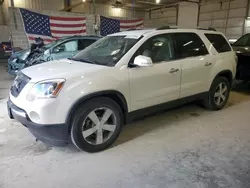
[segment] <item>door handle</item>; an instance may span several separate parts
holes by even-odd
[[[209,66],[213,64],[211,62],[207,62],[206,61],[205,66]]]
[[[171,68],[169,72],[170,73],[178,72],[179,70],[180,69]]]

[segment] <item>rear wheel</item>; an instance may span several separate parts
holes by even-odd
[[[121,132],[123,119],[121,110],[119,106],[112,100],[108,98],[97,98],[89,101],[80,106],[77,110],[73,118],[71,132],[71,139],[73,143],[78,149],[89,152],[96,152],[101,151],[105,149],[111,145],[117,138]]]
[[[203,103],[205,107],[211,110],[219,110],[223,108],[227,102],[229,97],[230,91],[230,84],[227,78],[225,77],[217,77],[213,82],[209,92],[209,96],[204,99]]]

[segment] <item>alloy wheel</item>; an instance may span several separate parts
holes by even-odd
[[[214,101],[217,106],[221,106],[225,101],[227,98],[228,93],[228,89],[227,85],[223,82],[221,82],[217,87],[215,92],[214,95]]]
[[[83,138],[89,143],[93,145],[97,145],[102,144],[108,140],[112,136],[116,129],[117,125],[117,120],[115,114],[111,109],[104,107],[103,108],[99,108],[95,109],[89,113],[83,122],[82,131]]]

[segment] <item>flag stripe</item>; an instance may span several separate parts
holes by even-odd
[[[61,21],[65,21],[63,22],[68,21],[84,21],[87,19],[83,17],[60,17],[50,16],[51,21],[52,20]]]
[[[73,35],[65,34],[53,34],[53,37],[58,38],[70,36],[76,36],[74,35],[81,36],[82,36],[87,34],[79,33],[77,34],[71,34]]]
[[[73,30],[68,31],[56,30],[52,30],[50,31],[54,34],[70,34],[68,35],[74,34],[85,33],[86,31],[86,29],[81,29],[83,30],[77,30],[73,31]]]
[[[76,27],[72,28],[66,27],[51,27],[49,28],[53,31],[59,30],[60,31],[78,31],[85,30],[86,32],[86,26],[82,26],[80,27]]]
[[[69,25],[73,24],[71,25],[78,24],[84,24],[87,22],[85,20],[81,21],[65,21],[59,20],[61,21],[53,20],[50,19],[50,24],[65,24]]]
[[[140,22],[127,23],[120,23],[121,28],[123,26],[132,26],[136,25],[143,24],[143,21],[138,21]]]
[[[80,27],[85,26],[85,23],[75,24],[70,24],[72,23],[66,24],[61,24],[57,22],[58,23],[50,23],[50,26],[53,27],[62,27],[60,28],[69,27],[69,28],[76,27]]]
[[[143,27],[142,25],[141,27],[131,28],[132,29],[142,29]],[[122,29],[121,27],[120,31],[126,31],[130,29]]]
[[[125,25],[127,26],[123,25],[125,26],[120,26],[121,29],[128,29],[132,28],[130,29],[139,27],[143,26],[143,23],[140,24],[134,25]]]

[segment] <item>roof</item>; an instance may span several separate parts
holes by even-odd
[[[187,32],[204,33],[222,33],[213,30],[203,29],[185,29],[171,28],[169,29],[159,29],[161,30],[153,29],[148,29],[136,30],[124,31],[116,33],[109,35],[110,36],[119,36],[124,35],[133,37],[138,38],[141,36],[151,35],[158,34],[166,33],[179,32]]]
[[[155,29],[150,29],[146,30],[145,29],[141,30],[136,30],[124,31],[108,35],[111,36],[119,36],[123,35],[130,36],[137,36],[146,35],[144,34],[149,33],[155,31]]]

